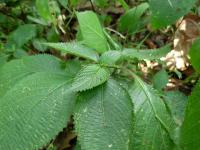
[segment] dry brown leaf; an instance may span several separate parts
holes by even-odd
[[[171,71],[172,70],[177,69],[182,71],[187,69],[189,65],[189,61],[187,56],[188,54],[188,52],[193,42],[200,34],[199,29],[199,24],[198,26],[199,21],[199,17],[194,15],[188,15],[181,20],[177,22],[177,29],[175,33],[174,42],[174,46],[173,50],[169,53],[168,53],[166,57],[161,60],[163,60],[167,62],[167,65]]]

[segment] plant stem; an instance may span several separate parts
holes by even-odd
[[[76,12],[75,11],[73,8],[73,12],[72,10],[71,15],[66,25],[66,27],[68,27],[71,21],[74,17]]]
[[[106,31],[104,28],[103,31],[105,35],[109,41],[112,46],[113,46],[115,50],[121,50],[121,48],[112,38]]]
[[[126,37],[117,31],[111,28],[107,27],[106,28],[107,30],[113,32],[118,35],[121,37],[119,38],[126,39]]]

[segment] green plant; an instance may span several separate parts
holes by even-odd
[[[153,80],[154,86],[145,82],[140,76],[141,72],[137,67],[139,61],[147,60],[157,60],[167,54],[170,50],[170,44],[157,49],[150,50],[131,48],[124,48],[110,36],[110,35],[102,26],[96,14],[91,11],[86,11],[82,12],[76,12],[79,24],[79,31],[81,35],[79,39],[75,41],[66,43],[53,42],[42,40],[37,41],[40,47],[42,52],[44,47],[49,47],[62,53],[62,55],[69,54],[81,59],[67,60],[62,60],[54,56],[46,54],[39,54],[32,56],[25,56],[6,62],[4,60],[0,72],[0,150],[32,150],[41,148],[50,142],[65,127],[71,116],[73,116],[75,127],[78,139],[78,144],[77,149],[88,150],[107,150],[160,149],[164,150],[177,149],[199,149],[200,133],[199,100],[199,90],[200,82],[198,82],[192,93],[187,104],[187,97],[183,94],[179,92],[165,92],[161,90],[166,85],[168,78],[167,72],[164,69],[157,73]],[[160,10],[160,14],[165,15],[171,6],[175,7],[181,7],[181,12],[187,2],[184,2],[179,6],[177,1],[170,1],[169,6],[165,4],[165,12],[156,6],[163,0],[150,0],[149,4],[142,4],[131,10],[130,11],[124,0],[119,1],[127,11],[125,15],[119,19],[119,29],[123,31],[132,34],[139,28],[140,22],[131,27],[125,28],[128,19],[132,17],[137,21],[147,9],[149,5],[152,12],[152,23],[153,27],[158,28],[171,24],[177,19],[187,13],[194,4],[195,1],[191,0],[187,12],[177,14],[160,23],[161,15],[156,16],[155,13]],[[17,49],[21,47],[36,36],[36,26],[32,24],[27,24],[20,27],[8,36],[8,45]],[[44,23],[51,24],[56,27],[55,15],[52,17],[47,1],[36,0],[36,4],[40,17],[43,18]],[[190,54],[192,64],[197,71],[200,72],[199,66],[200,58],[198,54],[200,41],[198,38],[191,47]],[[66,1],[58,0],[64,8],[67,4]],[[19,34],[26,34],[28,36],[18,39]],[[105,0],[101,3],[96,1],[97,4],[104,6]],[[164,80],[160,86],[156,80]],[[170,101],[175,98],[178,101]],[[2,54],[3,59],[6,54]]]

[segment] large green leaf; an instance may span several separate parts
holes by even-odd
[[[83,38],[85,44],[90,47],[93,48],[100,53],[107,51],[107,41],[103,32],[103,30],[99,20],[95,13],[90,11],[84,11],[86,12],[81,12],[77,13],[78,20],[80,27]]]
[[[166,26],[171,24],[173,23],[181,17],[188,13],[190,10],[194,5],[197,0],[149,0],[150,10],[152,11],[151,22],[153,27],[156,28],[166,27]]]
[[[60,64],[62,62],[55,57],[48,55],[34,55],[36,56],[31,56],[25,57],[22,59],[17,60],[13,60],[3,66],[0,70],[0,96],[4,95],[12,86],[25,77],[34,73],[41,72],[53,73],[57,74],[61,74],[62,75],[66,73],[61,69]]]
[[[109,80],[108,82],[92,90],[81,93],[77,100],[77,107],[75,115],[75,124],[76,130],[78,134],[78,139],[81,145],[81,150],[132,150],[134,147],[130,147],[131,137],[133,130],[133,108],[130,97],[126,91],[113,80]]]
[[[70,90],[72,78],[57,74],[49,73],[36,73],[29,76],[25,77],[11,88],[0,100],[0,107],[1,105],[0,113],[0,128],[1,126],[0,135],[0,149],[5,150],[23,150],[35,150],[41,148],[47,144],[52,139],[65,127],[70,116],[74,105],[74,99],[75,97],[72,90]]]
[[[75,43],[76,42],[72,43],[45,43],[45,45],[49,46],[58,50],[64,53],[67,53],[75,55],[81,57],[95,61],[98,61],[98,55],[94,50],[83,45],[79,43]]]
[[[36,25],[30,24],[26,24],[21,26],[20,26],[15,30],[9,34],[8,39],[8,43],[9,45],[7,46],[14,46],[18,48],[22,46],[34,37],[36,36]]]
[[[172,149],[173,145],[174,147],[171,137],[173,136],[174,124],[173,118],[172,118],[167,110],[167,109],[164,102],[160,97],[157,91],[156,91],[149,85],[143,82],[140,78],[135,75],[135,82],[131,86],[129,89],[130,94],[135,107],[135,129],[133,135],[133,141],[134,149],[137,150],[148,150],[146,149],[159,150],[157,149],[167,150]]]
[[[196,70],[196,71],[200,73],[200,64],[199,66],[200,62],[200,38],[198,38],[193,44],[189,52],[189,54],[191,58],[191,63]]]
[[[181,129],[180,142],[180,146],[185,150],[195,150],[200,148],[200,142],[199,144],[200,138],[200,114],[200,99],[199,101],[200,95],[200,81],[199,81],[193,91],[190,97],[189,98],[188,104],[186,108],[184,121]]]
[[[91,64],[91,65],[86,66],[82,68],[76,76],[72,85],[72,88],[76,91],[83,91],[89,89],[90,89],[99,85],[103,83],[107,80],[108,80],[109,76],[110,76],[110,72],[108,68],[102,67],[99,65],[95,64]]]
[[[147,9],[149,7],[148,3],[143,3],[139,5],[135,7],[134,7],[126,12],[123,16],[120,17],[118,25],[119,30],[124,32],[126,31],[131,34],[135,32],[139,29],[141,28],[141,24],[142,22],[140,21],[144,19],[141,19],[141,17]]]
[[[123,53],[123,57],[131,59],[134,58],[143,59],[147,59],[151,60],[154,59],[158,59],[164,56],[169,52],[170,52],[171,48],[170,50],[170,45],[167,45],[160,48],[156,49],[145,49],[147,50],[133,49],[127,48],[123,50],[122,55]]]

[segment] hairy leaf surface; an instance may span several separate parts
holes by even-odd
[[[131,150],[134,148],[130,147],[131,136],[133,128],[133,108],[130,97],[126,91],[113,80],[109,80],[108,82],[89,91],[81,93],[77,101],[77,107],[75,117],[76,130],[78,133],[78,139],[81,145],[81,150]]]
[[[117,50],[113,51],[115,50],[111,51],[108,51],[102,54],[100,58],[100,62],[108,65],[113,65],[118,61],[119,61],[122,56],[122,55],[121,51],[115,51]]]
[[[98,18],[95,13],[94,13],[90,11],[84,11],[86,12],[81,12],[77,13],[77,15],[81,31],[81,33],[83,37],[84,43],[89,47],[94,48],[97,52],[101,53],[107,51],[107,41],[103,32],[103,29]]]
[[[13,60],[5,64],[0,70],[0,96],[4,95],[12,86],[25,77],[32,74],[39,72],[43,72],[59,74],[65,74],[67,73],[63,71],[60,66],[61,61],[55,57],[54,56],[46,55],[34,55],[36,56],[31,56],[25,57],[21,59],[15,60]]]
[[[173,145],[173,143],[170,137],[172,130],[173,132],[174,122],[172,118],[167,110],[163,101],[159,96],[157,92],[150,86],[143,82],[139,77],[135,76],[135,80],[134,84],[130,87],[129,92],[132,98],[135,108],[135,128],[133,136],[133,141],[134,149],[137,150],[146,150],[150,149],[157,150],[159,149],[166,150],[172,149]]]
[[[72,88],[76,91],[83,91],[89,89],[90,89],[99,85],[105,82],[109,78],[110,74],[110,73],[109,69],[106,68],[96,64],[92,64],[87,66],[86,66],[79,71],[79,72],[76,76],[72,85]]]
[[[71,83],[72,78],[56,74],[50,73],[37,73],[26,77],[19,82],[2,97],[1,96],[0,103],[1,108],[0,111],[0,128],[1,126],[0,135],[0,149],[11,150],[14,148],[16,150],[33,150],[38,149],[45,145],[61,131],[66,125],[71,113],[73,106],[75,97],[73,93],[70,89]]]
[[[171,48],[170,50],[170,45],[166,45],[166,46],[156,49],[147,50],[133,49],[128,48],[123,50],[123,57],[131,59],[133,58],[144,59],[150,59],[148,60],[158,59],[164,56],[169,52],[170,52]]]
[[[78,56],[79,57],[81,57],[92,60],[97,62],[98,60],[98,54],[92,49],[82,45],[78,43],[74,43],[76,42],[72,43],[46,43],[44,44],[60,51],[64,53],[67,53]]]

